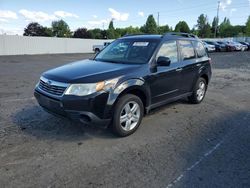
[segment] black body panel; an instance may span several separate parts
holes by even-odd
[[[89,95],[81,96],[66,95],[65,92],[61,95],[53,95],[53,92],[48,93],[37,85],[34,94],[38,102],[46,111],[75,120],[85,123],[106,126],[111,122],[115,104],[120,96],[130,92],[143,94],[143,100],[146,113],[151,109],[163,104],[191,95],[195,84],[198,78],[202,76],[209,82],[211,75],[211,60],[207,55],[201,58],[196,57],[188,60],[182,61],[180,57],[179,46],[178,49],[178,62],[172,63],[168,66],[158,66],[156,56],[162,44],[169,40],[176,41],[180,40],[201,41],[195,37],[191,38],[175,35],[176,36],[146,35],[140,35],[138,36],[127,36],[118,40],[153,40],[158,41],[158,45],[149,61],[142,64],[105,62],[94,60],[85,60],[72,63],[50,70],[41,75],[43,78],[64,84],[79,84],[95,83],[113,79],[117,79],[116,85],[111,89],[107,91],[99,91]],[[47,84],[45,89],[50,89]]]

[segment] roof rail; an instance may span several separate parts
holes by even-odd
[[[189,38],[198,38],[196,35],[188,33],[178,32],[169,32],[165,33],[162,37],[173,36],[179,36]]]
[[[143,33],[139,33],[141,34],[126,34],[123,36],[122,37],[137,36],[138,35],[147,35]]]

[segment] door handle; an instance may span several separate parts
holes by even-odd
[[[183,70],[183,68],[177,68],[176,71],[179,72]]]

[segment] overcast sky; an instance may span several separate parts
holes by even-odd
[[[198,16],[203,13],[208,15],[210,23],[216,14],[218,2],[217,0],[170,0],[127,0],[123,1],[111,0],[31,0],[0,0],[0,34],[6,33],[9,34],[22,34],[25,27],[30,21],[38,22],[45,26],[50,26],[53,20],[63,19],[67,22],[72,30],[80,27],[95,28],[107,28],[109,22],[113,17],[115,27],[140,26],[144,24],[148,15],[153,14],[157,20],[157,12],[160,12],[160,25],[164,25],[167,24],[174,27],[178,21],[183,20],[187,22],[191,29],[196,24]],[[250,0],[221,0],[220,9],[220,21],[222,21],[225,16],[230,18],[232,25],[245,24],[247,18],[250,14]]]

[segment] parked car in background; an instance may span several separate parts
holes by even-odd
[[[244,51],[248,48],[247,47],[246,45],[242,45],[241,43],[229,41],[227,43],[231,45],[235,46],[235,50],[238,51]]]
[[[102,45],[93,45],[93,50],[95,53],[99,53],[102,49],[109,45],[111,42],[104,42],[104,44]]]
[[[247,46],[247,50],[250,50],[250,43],[246,42],[238,42],[240,43]]]
[[[205,47],[208,52],[215,52],[216,50],[216,49],[215,45],[208,44],[206,41],[202,41]]]
[[[230,44],[224,41],[217,41],[217,43],[222,44],[224,44],[226,47],[226,51],[229,52],[235,51],[236,49],[235,45]]]
[[[215,47],[216,52],[226,51],[227,49],[226,50],[226,45],[225,44],[221,44],[215,41],[205,41],[206,43],[210,45],[214,45]]]

